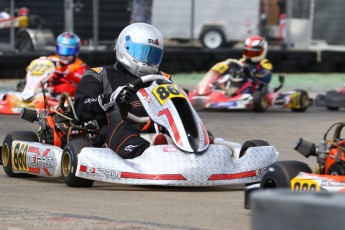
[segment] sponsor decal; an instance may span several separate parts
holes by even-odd
[[[176,152],[176,148],[172,146],[168,146],[170,147],[163,147],[163,152]]]
[[[121,172],[116,171],[108,169],[98,168],[90,167],[81,165],[80,167],[80,171],[88,174],[99,175],[97,176],[113,179],[117,179],[121,178]]]
[[[131,152],[136,148],[139,146],[137,145],[129,145],[125,147],[125,151]]]
[[[99,175],[99,176],[108,178],[113,179],[122,179],[120,178],[127,179],[136,179],[155,180],[186,180],[186,179],[183,175],[179,174],[147,174],[131,172],[120,172],[108,169],[90,167],[81,165],[80,167],[80,171],[88,174]]]
[[[148,43],[150,44],[159,45],[159,43],[158,39],[148,39]]]
[[[55,158],[50,156],[46,156],[51,152],[51,149],[44,149],[43,153],[42,154],[42,148],[40,151],[40,149],[36,147],[30,146],[28,149],[28,171],[32,173],[43,175],[43,172],[48,176],[52,176],[52,175],[49,170],[50,169],[54,169],[56,165],[55,160]],[[33,153],[37,155],[34,155],[29,153]],[[42,173],[41,168],[43,171]]]
[[[31,156],[31,163],[45,166],[53,166],[54,162],[54,161],[53,157],[47,157],[35,156]]]
[[[231,101],[229,102],[216,102],[215,105],[216,106],[233,107],[237,106],[237,102],[235,101]]]
[[[88,98],[88,99],[84,101],[84,104],[96,102],[98,101],[98,98]]]

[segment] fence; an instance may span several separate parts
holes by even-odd
[[[15,28],[16,49],[20,51],[28,51],[45,49],[47,45],[54,45],[54,40],[57,35],[66,30],[73,30],[81,37],[83,45],[114,45],[114,40],[123,28],[130,23],[132,0],[62,0],[56,1],[28,0],[12,0],[10,1],[0,1],[0,11],[11,8],[11,2],[15,2],[15,9],[25,6],[30,9],[29,18],[29,28],[31,32],[24,32],[19,28]],[[241,4],[248,1],[247,7],[260,10],[252,18],[260,17],[259,23],[254,25],[258,28],[259,33],[273,43],[274,40],[281,42],[287,49],[309,49],[321,44],[323,49],[333,47],[345,46],[345,33],[343,29],[345,1],[340,0],[261,0],[260,9],[256,5],[257,1],[243,0]],[[190,18],[194,17],[194,24],[189,23],[181,24],[181,27],[192,27],[188,31],[196,30],[197,19],[200,12],[201,3],[205,5],[204,10],[208,10],[206,5],[199,0],[186,0],[186,5],[194,7],[190,12]],[[0,24],[0,50],[9,49],[14,41],[10,39],[11,29],[2,29]],[[236,9],[235,3],[228,4],[224,1],[224,9]],[[153,4],[161,3],[167,0],[155,0]],[[190,38],[197,38],[191,34]],[[249,4],[255,2],[255,6]]]

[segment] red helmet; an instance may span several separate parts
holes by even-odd
[[[259,36],[254,36],[247,38],[244,43],[243,58],[246,60],[253,62],[258,62],[264,59],[266,56],[268,48],[268,44],[267,44],[266,40]]]
[[[18,16],[27,16],[29,13],[29,9],[26,7],[21,7],[18,11]]]

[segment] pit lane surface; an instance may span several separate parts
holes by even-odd
[[[95,183],[92,188],[85,189],[67,188],[61,179],[33,178],[7,178],[1,166],[0,173],[0,229],[251,229],[251,211],[243,209],[243,185],[239,185],[209,188],[190,188],[146,187],[99,183]],[[199,112],[207,128],[216,136],[242,144],[245,140],[256,139],[266,140],[280,152],[280,159],[284,160],[289,159],[303,160],[312,166],[317,162],[314,158],[306,159],[293,150],[294,143],[299,136],[314,142],[321,141],[324,133],[333,123],[344,120],[344,110],[333,112],[318,107],[311,107],[306,113],[295,113],[288,110],[270,110],[264,113],[258,113],[239,111],[217,111]],[[0,138],[1,144],[7,132],[18,130],[36,130],[37,124],[32,124],[15,116],[0,115]]]

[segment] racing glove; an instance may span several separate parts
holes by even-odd
[[[110,103],[114,105],[117,104],[121,104],[126,103],[124,104],[129,104],[129,101],[132,96],[136,91],[136,87],[132,84],[126,84],[128,85],[118,87],[112,94],[110,97]]]
[[[243,73],[245,77],[250,77],[248,78],[254,79],[255,77],[255,69],[253,68],[249,68],[249,67],[245,65],[243,68]]]

